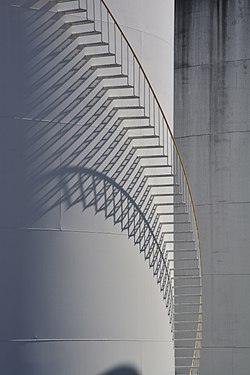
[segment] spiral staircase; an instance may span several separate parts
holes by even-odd
[[[26,113],[19,114],[23,118],[46,122],[50,125],[61,123],[60,137],[61,145],[59,152],[62,160],[58,173],[64,181],[64,194],[60,199],[71,204],[83,203],[84,208],[94,205],[96,212],[102,211],[131,236],[151,268],[162,293],[172,330],[175,350],[175,374],[199,374],[199,362],[202,332],[202,301],[201,258],[198,229],[194,206],[182,161],[162,108],[142,66],[125,35],[103,0],[26,0],[21,5],[40,10],[39,16],[27,16],[27,32],[30,43],[29,56],[29,69],[32,92],[29,96]],[[41,164],[53,162],[53,154],[49,159]],[[68,132],[73,132],[69,141]],[[62,177],[63,171],[68,172]]]

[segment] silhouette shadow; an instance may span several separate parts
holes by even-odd
[[[109,371],[98,375],[140,375],[137,370],[136,370],[131,367],[124,366],[122,367],[118,367],[113,369]]]

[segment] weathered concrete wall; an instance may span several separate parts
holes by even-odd
[[[249,229],[250,207],[250,47],[249,39],[250,31],[250,2],[246,0],[223,1],[219,0],[176,0],[175,33],[175,96],[174,123],[176,136],[187,172],[196,205],[200,230],[203,262],[204,304],[204,336],[200,375],[244,375],[249,373],[250,355],[250,233]]]

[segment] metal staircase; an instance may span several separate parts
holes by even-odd
[[[60,200],[70,205],[81,203],[84,209],[94,205],[96,212],[102,211],[132,237],[152,269],[165,301],[173,334],[175,353],[176,374],[198,374],[202,332],[202,298],[201,257],[196,216],[188,182],[178,150],[165,116],[155,93],[140,63],[129,42],[103,0],[26,0],[21,6],[38,10],[39,16],[32,14],[27,17],[27,31],[30,44],[29,57],[30,63],[29,70],[32,89],[25,113],[20,113],[19,117],[50,124],[60,124],[61,149],[47,160],[42,160],[36,174],[60,154],[61,163],[57,173],[64,186],[64,193]],[[44,206],[41,198],[39,210]]]

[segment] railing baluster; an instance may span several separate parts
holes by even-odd
[[[141,105],[141,82],[140,82],[141,80],[141,76],[140,71],[141,73],[140,67],[138,67],[138,89],[139,101],[139,105]]]
[[[128,86],[129,84],[129,75],[130,71],[129,66],[129,47],[127,44],[127,77],[128,75],[127,80]]]
[[[143,77],[144,91],[144,115],[146,115],[146,101],[145,97],[146,91],[145,84],[146,86],[145,81],[145,77]]]
[[[95,0],[93,0],[93,13],[94,27],[95,28],[96,23],[95,10]]]
[[[114,47],[115,59],[115,63],[117,63],[117,56],[116,41],[116,25],[114,21]]]
[[[102,17],[102,2],[99,0],[100,2],[100,25],[101,31],[100,29],[101,33],[101,41],[103,41],[103,32]]]
[[[147,89],[148,95],[148,111],[150,126],[151,124],[151,98],[150,100],[151,94],[150,96],[151,92],[149,85],[148,86],[148,91]]]
[[[121,47],[121,72],[123,75],[123,37],[121,33],[121,41],[120,39]]]
[[[107,11],[107,31],[108,45],[108,51],[110,54],[110,47],[111,43],[110,38],[110,31],[109,18],[109,14]]]
[[[135,89],[136,85],[135,78],[135,61],[134,56],[132,56],[132,60],[133,62],[132,66],[133,70],[133,94],[136,95]]]

